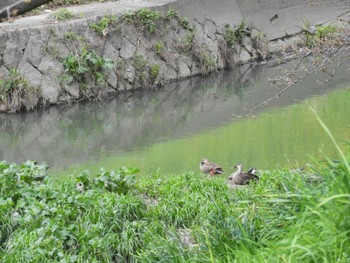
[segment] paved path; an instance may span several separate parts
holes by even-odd
[[[71,11],[75,13],[82,18],[86,18],[98,16],[102,16],[108,14],[121,14],[127,10],[134,10],[146,7],[156,7],[163,6],[174,1],[175,0],[118,0],[118,1],[99,3],[94,3],[85,5],[66,7]],[[32,16],[17,18],[13,21],[9,22],[4,22],[0,23],[0,30],[6,30],[6,28],[21,27],[32,27],[44,25],[48,24],[53,22],[49,18],[50,13],[48,12],[40,15]]]

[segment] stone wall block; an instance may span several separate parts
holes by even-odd
[[[228,57],[230,52],[229,53],[229,49],[223,36],[218,34],[217,37],[218,49],[217,66],[219,70],[226,68],[227,64],[226,66],[227,61],[231,58]]]
[[[44,76],[42,80],[41,86],[41,90],[42,96],[44,100],[45,101],[51,104],[55,104],[58,102],[58,98],[60,89],[60,86],[58,82],[57,81],[53,81],[52,79],[46,76]]]
[[[187,77],[191,75],[191,72],[187,64],[180,58],[178,61],[178,77],[181,78]]]
[[[69,26],[68,28],[66,24],[59,23],[58,24],[50,25],[48,29],[49,33],[50,31],[50,37],[48,38],[58,38],[63,39],[67,31],[69,31]]]
[[[171,67],[168,65],[163,66],[165,67],[161,67],[161,73],[163,76],[164,81],[169,81],[177,79],[178,75],[177,71],[176,71]]]
[[[117,90],[120,91],[125,91],[126,90],[125,83],[124,81],[119,81],[117,86]]]
[[[16,30],[8,33],[8,40],[6,43],[4,52],[3,56],[4,64],[8,69],[12,68],[16,68],[20,62],[27,44],[29,39],[29,34],[27,29],[22,29],[24,30]]]
[[[123,38],[121,31],[116,28],[115,28],[110,31],[109,32],[107,36],[107,40],[115,49],[120,50],[122,46],[122,42]]]
[[[78,99],[80,96],[80,87],[78,82],[74,81],[72,83],[66,84],[64,86],[64,90],[68,92],[69,95],[76,99]]]
[[[245,37],[242,39],[242,43],[246,50],[247,51],[251,53],[253,52],[252,41],[250,37]]]
[[[100,53],[104,45],[105,41],[105,37],[104,37],[98,33],[91,29],[88,26],[84,35],[86,42],[87,44],[88,42],[89,49],[91,49],[95,50],[96,53]]]
[[[220,53],[219,55],[218,53],[217,59],[217,63],[216,61],[217,67],[219,70],[223,70],[225,67],[225,63],[223,58]]]
[[[89,29],[89,22],[86,20],[78,20],[76,21],[70,22],[72,23],[66,25],[66,27],[62,29],[62,31],[59,36],[61,40],[66,38],[67,33],[71,33],[74,34],[79,37],[79,39],[66,41],[66,47],[71,51],[77,52],[81,52],[82,49],[85,48],[91,44],[87,39],[87,37],[86,32],[91,29]]]
[[[205,36],[203,25],[201,24],[197,21],[195,21],[193,25],[194,25],[195,35],[194,39],[198,44],[202,44],[204,41],[204,34]]]
[[[118,84],[118,91],[122,91],[135,89],[133,88],[135,87],[131,84],[124,81],[122,82],[119,81]]]
[[[168,65],[169,66],[173,68],[174,70],[177,69],[177,60],[174,54],[168,51],[169,52],[163,52],[162,54],[162,58]]]
[[[251,55],[244,49],[242,49],[239,56],[239,61],[242,62],[247,62],[251,59]]]
[[[188,30],[183,28],[179,28],[178,30],[177,28],[176,35],[176,36],[182,39],[186,37],[188,37],[186,36],[192,32]],[[168,40],[172,42],[174,41],[174,37],[172,38],[171,38]]]
[[[71,51],[67,48],[67,46],[56,38],[51,38],[48,43],[47,46],[47,50],[48,48],[50,54],[53,58],[54,59],[60,60],[64,60],[68,55]],[[71,46],[73,45],[68,45]]]
[[[218,43],[212,40],[211,38],[207,37],[204,40],[204,41],[206,48],[215,59],[217,59],[218,54],[219,50]]]
[[[109,42],[111,41],[107,41],[105,44],[103,53],[103,57],[110,59],[115,62],[119,56],[119,51]]]
[[[235,42],[233,46],[233,49],[238,53],[236,54],[240,54],[242,49],[240,45],[236,42]]]
[[[164,36],[159,42],[164,45],[164,51],[161,53],[168,52],[174,54],[174,53],[179,52],[179,48],[185,43],[187,42],[187,37],[189,33],[190,32],[181,29],[175,34],[176,33],[170,31],[167,35]]]
[[[132,66],[128,64],[126,64],[124,70],[123,75],[124,79],[128,81],[129,83],[133,83],[135,79],[135,68]]]
[[[63,74],[64,70],[62,63],[61,63],[54,59],[50,56],[47,55],[42,58],[41,62],[38,67],[38,70],[43,73],[43,74],[52,78],[53,79],[59,79],[62,74]]]
[[[137,40],[140,39],[140,35],[138,30],[133,26],[127,23],[122,23],[121,26],[122,33],[121,34],[123,37],[124,38],[128,39],[131,42],[135,44],[139,41]]]
[[[139,54],[143,54],[144,58],[145,57],[153,55],[153,52],[151,48],[152,48],[152,44],[151,43],[145,44],[147,43],[144,43],[148,41],[142,41],[141,43],[139,42],[137,43],[136,48],[136,53]]]
[[[41,86],[42,80],[42,76],[40,72],[28,62],[24,59],[23,58],[19,64],[17,69],[18,73],[28,80],[31,85],[37,88]]]
[[[24,58],[29,62],[35,67],[38,67],[42,58],[42,56],[45,50],[45,45],[39,38],[38,40],[38,36],[34,35],[32,36],[31,36],[26,47],[24,54]]]
[[[197,61],[193,61],[190,70],[191,68],[191,75],[197,75],[201,73],[201,68]]]
[[[117,76],[114,72],[110,72],[107,77],[107,82],[113,89],[117,89],[118,84],[118,80]]]
[[[38,27],[36,33],[35,33],[42,42],[47,43],[48,41],[52,36],[52,35],[56,35],[57,28],[52,25],[51,26],[43,27]],[[34,31],[29,35],[33,35],[35,31]]]
[[[120,50],[119,56],[125,59],[131,59],[133,57],[136,50],[136,46],[128,40],[125,38],[123,38],[122,42],[122,46]]]
[[[11,40],[6,42],[5,48],[3,56],[4,65],[9,69],[17,67],[22,57],[23,53],[24,52],[20,49],[19,49],[17,44]]]
[[[8,42],[8,38],[6,33],[0,32],[0,56],[2,56],[4,52],[6,45],[7,40]]]
[[[32,29],[30,32],[30,37],[35,36],[42,41],[42,42],[47,43],[47,42],[50,38],[52,34],[54,34],[55,31],[53,27],[49,28],[41,27],[37,27],[39,28]]]
[[[72,20],[69,24],[64,27],[64,31],[62,32],[66,32],[69,31],[74,32],[78,35],[81,36],[85,36],[86,31],[89,26],[93,21],[85,19],[80,19],[82,20]]]
[[[17,44],[19,50],[20,50],[23,52],[29,40],[30,34],[30,29],[21,29],[17,30],[9,32],[8,37],[9,40]]]
[[[3,76],[7,76],[9,73],[9,71],[6,67],[2,66],[1,68],[0,66],[0,80]]]
[[[216,22],[214,22],[210,20],[206,20],[204,24],[204,33],[213,41],[217,40],[216,39],[217,27],[215,23]]]

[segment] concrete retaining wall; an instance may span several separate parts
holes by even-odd
[[[47,14],[34,17],[21,18],[11,23],[0,23],[0,75],[3,79],[14,70],[33,88],[38,90],[35,105],[56,104],[90,98],[99,98],[109,93],[114,93],[126,90],[159,86],[170,81],[199,74],[206,74],[214,70],[227,68],[250,60],[264,57],[268,51],[261,36],[266,33],[268,41],[301,31],[302,19],[307,19],[312,23],[322,23],[343,13],[345,1],[338,1],[344,5],[335,5],[333,1],[320,1],[314,5],[307,1],[292,1],[274,0],[268,1],[190,0],[125,1],[121,0],[116,2],[74,7],[69,9],[77,16],[72,20],[59,22]],[[170,8],[177,10],[180,17],[168,19],[164,17],[157,20],[156,30],[151,32],[138,24],[121,18],[123,13],[130,9],[135,10],[143,7],[153,7],[165,13]],[[72,73],[67,70],[67,57],[73,57],[87,60],[83,52],[114,62],[114,68],[106,70],[91,68],[85,73],[73,78]],[[229,48],[225,40],[226,24],[233,27],[242,21],[255,27],[240,42]],[[120,18],[114,21],[109,21],[108,27],[99,31],[93,28],[92,24],[98,25],[103,18],[110,14]],[[16,111],[3,106],[0,99],[0,111]],[[103,81],[98,80],[95,73],[103,74]],[[183,21],[186,16],[191,23],[188,27]]]
[[[213,20],[219,25],[226,24],[237,24],[243,20],[253,25],[266,34],[268,40],[272,40],[295,34],[301,31],[304,26],[304,21],[308,20],[312,25],[325,23],[334,19],[349,11],[349,1],[345,0],[319,0],[317,1],[303,0],[220,0],[216,1],[206,0],[179,0],[167,4],[178,10],[184,15],[188,17],[203,21],[208,18]]]

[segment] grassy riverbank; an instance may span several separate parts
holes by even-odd
[[[148,177],[139,178],[137,169],[124,168],[114,171],[102,171],[96,175],[82,173],[78,176],[53,180],[47,174],[46,167],[29,162],[20,165],[0,163],[0,232],[0,262],[203,262],[349,262],[350,232],[350,155],[344,160],[320,164],[302,173],[283,170],[261,171],[259,183],[233,191],[228,188],[223,178],[210,178],[191,172],[178,175],[153,174]],[[308,175],[316,173],[323,178],[323,182],[308,182]]]

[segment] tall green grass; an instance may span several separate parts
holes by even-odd
[[[349,172],[350,155],[340,152],[339,162],[316,163],[303,172],[293,172],[286,170],[260,171],[260,182],[233,191],[228,188],[224,178],[208,178],[192,172],[177,175],[153,174],[146,178],[137,176],[138,169],[122,168],[115,171],[101,171],[96,174],[81,173],[77,176],[54,180],[48,177],[46,166],[28,162],[19,165],[0,162],[0,262],[7,262],[350,262],[350,203]],[[316,175],[324,180],[316,182],[309,182],[309,176]]]

